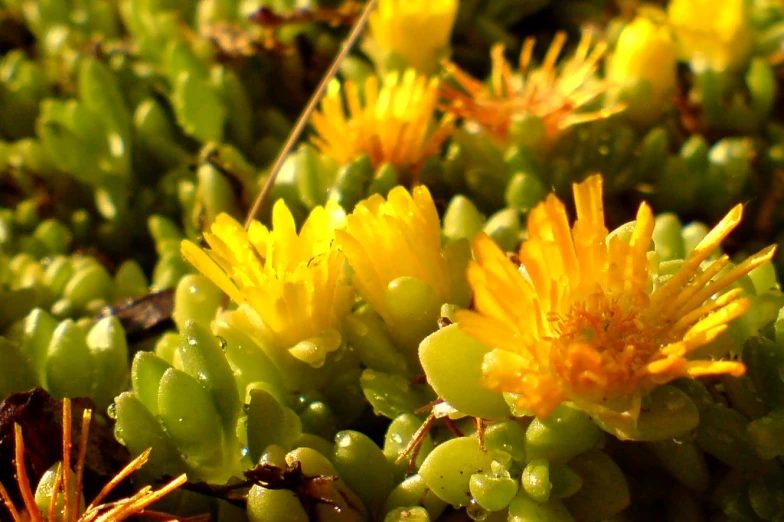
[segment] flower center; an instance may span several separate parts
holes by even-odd
[[[549,318],[554,335],[548,339],[552,344],[550,363],[568,388],[576,395],[592,401],[602,401],[624,395],[635,389],[639,370],[655,356],[661,344],[659,332],[645,323],[638,311],[640,306],[630,306],[603,294],[597,294],[574,304],[566,314],[552,314]]]

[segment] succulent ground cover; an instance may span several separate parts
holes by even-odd
[[[343,0],[0,0],[0,519],[114,522],[130,518],[267,522],[440,521],[780,521],[784,515],[784,300],[780,284],[784,214],[784,4],[775,0]]]

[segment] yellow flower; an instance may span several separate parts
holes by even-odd
[[[424,74],[433,74],[437,71],[440,60],[448,49],[452,30],[455,20],[458,4],[458,0],[379,0],[377,7],[368,20],[372,44],[370,48],[386,55],[395,53],[409,66]],[[376,63],[383,63],[385,57],[381,55],[376,57]]]
[[[334,246],[334,228],[344,225],[345,213],[336,202],[314,208],[298,235],[293,217],[283,201],[278,199],[273,209],[272,230],[254,221],[247,232],[236,220],[222,213],[204,237],[211,249],[203,250],[190,241],[182,241],[182,252],[185,258],[240,305],[246,305],[257,314],[263,324],[261,336],[265,341],[288,350],[295,356],[315,366],[323,365],[327,352],[337,349],[342,341],[338,330],[340,321],[350,310],[354,302],[354,293],[344,277],[345,258]]]
[[[751,51],[753,39],[746,0],[672,0],[668,7],[668,15],[678,40],[682,58],[688,61],[698,70],[709,68],[716,70],[741,67],[745,64]]]
[[[311,123],[317,135],[312,138],[313,143],[323,152],[333,158],[340,164],[347,164],[366,153],[376,168],[385,162],[397,167],[417,169],[428,157],[439,153],[442,143],[452,132],[452,119],[445,115],[438,124],[434,126],[433,115],[436,108],[438,92],[438,80],[434,78],[429,79],[409,69],[401,76],[397,73],[388,73],[379,92],[379,79],[374,76],[367,78],[364,88],[365,103],[361,103],[357,86],[350,81],[341,86],[336,79],[329,85],[327,93],[321,104],[321,110],[314,113]],[[344,109],[340,90],[345,90],[348,109],[348,115]]]
[[[606,50],[606,45],[603,41],[592,47],[592,38],[587,34],[583,35],[573,56],[557,71],[557,61],[566,40],[566,33],[558,33],[550,47],[541,66],[530,70],[535,39],[527,38],[520,54],[519,73],[513,73],[510,64],[504,57],[504,47],[499,44],[491,49],[492,68],[489,87],[466,73],[453,64],[447,64],[446,69],[459,84],[460,89],[444,84],[441,90],[448,110],[457,116],[476,123],[503,143],[508,140],[512,124],[526,116],[536,116],[544,121],[547,138],[552,139],[569,126],[608,117],[622,109],[620,105],[593,112],[578,113],[580,109],[608,90],[609,82],[595,80],[594,74]]]
[[[623,29],[618,40],[615,51],[609,64],[608,79],[623,89],[640,89],[639,82],[645,82],[645,95],[630,100],[626,96],[627,108],[627,116],[643,123],[647,123],[657,118],[661,113],[662,109],[669,105],[676,92],[676,71],[677,47],[667,26],[658,24],[643,16],[639,16]]]
[[[440,304],[451,302],[455,290],[441,245],[441,229],[439,217],[430,193],[425,186],[414,187],[413,195],[400,185],[390,192],[386,201],[380,195],[375,195],[357,205],[352,214],[347,217],[345,229],[336,231],[337,241],[354,272],[353,283],[360,294],[389,325],[395,321],[389,309],[385,296],[390,283],[401,277],[414,277],[425,283],[433,290]]]
[[[637,419],[642,395],[659,385],[680,377],[695,377],[718,374],[742,375],[746,369],[741,362],[689,360],[689,353],[710,342],[726,329],[729,322],[745,312],[749,304],[738,289],[721,292],[754,268],[770,260],[776,250],[770,246],[730,270],[718,275],[730,262],[726,254],[703,266],[704,262],[741,220],[742,208],[739,204],[710,232],[669,279],[657,279],[651,271],[647,253],[651,245],[654,217],[647,203],[640,206],[634,228],[628,243],[616,235],[609,236],[604,221],[601,176],[594,176],[573,187],[578,218],[570,230],[564,205],[553,194],[533,210],[528,219],[529,238],[518,252],[522,265],[519,270],[487,236],[481,235],[474,242],[475,261],[469,266],[468,278],[474,293],[475,311],[462,311],[457,315],[461,330],[494,348],[484,359],[483,370],[486,385],[495,390],[517,394],[517,406],[545,418],[561,403],[568,400],[589,413],[601,416],[613,411]]]

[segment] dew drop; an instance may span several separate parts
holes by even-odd
[[[479,522],[486,520],[489,514],[487,510],[481,507],[476,500],[477,499],[472,498],[466,508],[466,514],[473,520]]]
[[[336,442],[339,447],[344,448],[345,448],[351,445],[351,437],[347,435],[342,435],[337,438]]]
[[[216,336],[222,350],[225,352],[227,351],[228,345],[227,341],[222,337],[220,336]]]
[[[107,413],[109,417],[115,420],[117,419],[117,407],[115,402],[111,403],[107,409]]]

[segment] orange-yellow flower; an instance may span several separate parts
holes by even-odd
[[[461,329],[494,349],[484,358],[483,373],[487,387],[517,395],[517,406],[534,412],[538,417],[547,417],[560,403],[568,401],[596,416],[611,411],[637,418],[641,397],[655,387],[677,378],[721,374],[742,375],[746,368],[738,361],[689,360],[689,354],[724,332],[729,322],[745,312],[749,304],[739,289],[723,290],[753,269],[770,260],[776,250],[772,245],[723,273],[730,262],[726,254],[702,265],[741,219],[742,208],[739,204],[710,232],[669,279],[658,279],[651,269],[648,256],[655,219],[648,204],[641,205],[628,243],[617,234],[609,236],[604,221],[601,176],[594,176],[573,187],[578,218],[570,229],[564,205],[553,194],[531,212],[528,221],[529,237],[518,253],[522,264],[519,270],[487,236],[481,235],[474,242],[475,261],[469,266],[468,277],[474,293],[475,311],[462,311],[457,315]]]
[[[342,85],[336,80],[330,84],[320,110],[314,113],[311,122],[316,134],[311,140],[321,151],[334,159],[340,164],[346,164],[367,153],[375,167],[385,163],[404,168],[414,168],[421,165],[428,157],[439,153],[442,144],[452,132],[452,118],[446,115],[436,124],[434,117],[438,96],[438,79],[419,75],[410,68],[403,75],[393,72],[386,75],[379,91],[379,79],[373,75],[367,79],[364,88],[364,105],[360,100],[358,87],[350,81]],[[344,110],[341,90],[345,90],[348,113]]]
[[[381,195],[374,195],[358,204],[351,215],[347,217],[346,227],[336,232],[338,243],[354,272],[353,281],[360,295],[389,323],[392,319],[386,303],[385,294],[390,283],[399,277],[415,277],[428,285],[439,298],[440,303],[450,303],[455,286],[451,280],[447,262],[442,251],[440,220],[433,200],[425,185],[419,185],[411,193],[399,185],[390,192],[386,201]]]
[[[240,305],[247,305],[261,319],[263,330],[259,333],[266,342],[290,351],[294,356],[317,367],[323,364],[327,353],[341,346],[340,322],[354,304],[354,292],[344,275],[345,258],[333,242],[335,229],[344,225],[345,211],[334,201],[323,207],[314,208],[298,235],[293,217],[282,199],[274,205],[271,231],[255,220],[246,232],[236,220],[222,213],[204,237],[211,249],[202,249],[190,241],[182,241],[182,252],[185,258]]]
[[[460,88],[443,84],[441,91],[448,111],[476,124],[502,142],[508,140],[513,123],[527,116],[536,116],[544,121],[547,138],[553,139],[567,127],[577,124],[604,118],[622,110],[621,105],[591,112],[579,112],[581,108],[607,91],[610,83],[595,79],[595,72],[608,47],[603,41],[593,46],[591,35],[583,34],[574,55],[558,68],[557,61],[566,40],[566,33],[557,33],[540,67],[530,69],[535,40],[531,38],[526,39],[521,52],[518,73],[513,73],[511,65],[504,57],[504,47],[499,44],[491,49],[492,68],[489,86],[466,73],[453,64],[446,64],[446,71],[453,76]]]

